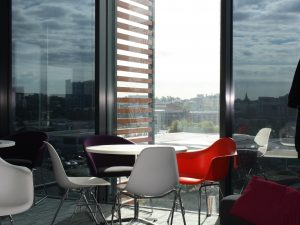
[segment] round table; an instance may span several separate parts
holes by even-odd
[[[15,145],[15,142],[14,141],[6,140],[0,140],[0,148],[4,148],[11,147]]]
[[[146,144],[116,144],[114,145],[99,145],[87,147],[86,150],[91,153],[106,154],[126,155],[139,155],[142,150],[149,147],[172,147],[175,149],[176,153],[188,151],[186,146],[176,146],[166,145]]]

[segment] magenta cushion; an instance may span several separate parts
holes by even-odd
[[[245,189],[241,196],[235,203],[232,208],[230,213],[243,219],[253,224],[258,225],[300,225],[300,193],[298,190],[282,185],[276,183],[271,181],[268,181],[258,177],[253,177]]]

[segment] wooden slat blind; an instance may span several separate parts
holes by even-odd
[[[153,142],[153,122],[154,118],[153,109],[153,77],[154,73],[153,46],[154,35],[153,18],[153,0],[116,0],[116,4],[117,8],[116,13],[116,43],[117,53],[116,62],[117,100],[117,127],[116,134],[121,135],[135,142]]]

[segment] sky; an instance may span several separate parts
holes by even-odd
[[[157,0],[155,3],[155,85],[155,93],[157,97],[166,96],[170,96],[184,98],[190,98],[194,97],[198,94],[214,94],[219,93],[220,49],[220,1],[207,1],[185,0],[183,5],[181,0],[173,0],[171,5],[169,1]]]
[[[65,79],[86,80],[93,79],[94,57],[94,0],[69,0],[57,1],[35,0],[13,0],[13,48],[17,54],[13,60],[20,65],[12,70],[18,74],[14,79],[15,85],[25,86],[25,92],[33,92],[37,91],[33,84],[25,81],[32,80],[39,82],[41,70],[39,64],[48,61],[48,76],[53,82],[49,82],[49,92],[62,94],[66,92],[64,83],[55,84],[57,80]],[[185,0],[183,5],[180,0],[172,0],[172,4],[165,0],[155,0],[155,93],[157,97],[166,96],[185,98],[191,98],[199,94],[219,94],[220,52],[220,0],[211,1]],[[236,98],[243,98],[247,92],[249,99],[256,99],[260,96],[271,96],[278,97],[288,93],[296,65],[300,55],[300,0],[233,0],[234,6],[233,15],[234,21],[233,28],[233,71]],[[48,49],[47,60],[45,58],[45,49]]]
[[[289,91],[296,66],[300,56],[300,0],[234,0],[233,19],[233,73],[235,84],[236,98],[243,98],[247,92],[249,98],[253,100],[261,96],[272,96],[276,97],[286,95]]]

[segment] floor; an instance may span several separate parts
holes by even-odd
[[[18,215],[13,216],[15,221],[16,225],[41,225],[50,224],[56,209],[57,209],[59,203],[59,199],[47,198],[39,204],[33,207],[28,211]],[[89,225],[95,224],[85,209],[82,209],[81,212],[76,213],[73,218],[72,221],[70,219],[75,207],[75,200],[67,200],[64,204],[56,220],[55,224],[60,225],[65,225],[70,223],[70,221],[74,225]],[[144,218],[148,217],[157,219],[156,225],[167,224],[167,219],[170,212],[165,209],[154,209],[153,213],[154,214],[150,215],[150,208],[141,208],[140,216]],[[213,215],[204,220],[204,214],[202,217],[203,222],[202,225],[219,225],[218,215],[214,214]],[[187,224],[196,225],[197,223],[197,213],[189,211],[187,211],[185,215]],[[102,205],[102,208],[107,220],[111,220],[111,205]],[[122,210],[122,217],[131,217],[133,214],[133,210],[129,207],[124,207]],[[178,225],[183,224],[181,215],[178,210],[174,215],[174,220],[173,224]],[[8,218],[3,218],[1,225],[6,225],[10,224]],[[138,223],[130,223],[133,224],[140,224]],[[127,223],[121,223],[124,224],[129,224]]]

